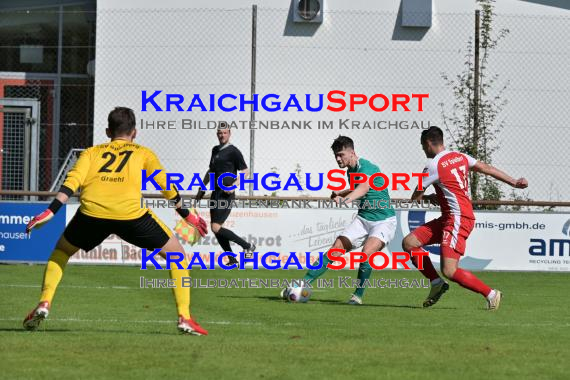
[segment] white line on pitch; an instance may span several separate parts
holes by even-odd
[[[59,322],[67,322],[90,323],[128,323],[153,324],[171,324],[177,322],[174,320],[129,320],[107,319],[91,319],[69,318],[49,318],[45,321],[50,322],[50,321]],[[208,324],[231,325],[263,325],[266,324],[261,322],[241,321],[200,321],[201,323]],[[0,318],[0,321],[22,321],[22,318]],[[278,323],[280,325],[290,326],[294,324],[286,322],[288,323]]]
[[[129,320],[107,319],[91,319],[69,318],[50,318],[45,321],[64,322],[93,323],[117,323],[150,324],[169,324],[177,322],[174,320]],[[460,325],[472,327],[523,327],[527,328],[546,327],[570,327],[570,323],[540,322],[542,323],[504,323],[468,322],[462,321]],[[200,323],[207,324],[232,325],[270,325],[270,323],[264,322],[240,321],[200,321]],[[275,323],[281,326],[294,326],[303,323],[279,322]],[[412,323],[406,322],[407,326],[425,327],[425,323]],[[22,321],[22,318],[0,318],[0,321]],[[447,323],[430,323],[431,327],[447,326]],[[325,325],[338,326],[338,324],[319,321],[320,325]]]

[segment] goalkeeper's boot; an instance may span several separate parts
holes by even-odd
[[[288,298],[289,288],[284,288],[280,293],[280,298],[284,300],[287,300]]]
[[[181,315],[179,315],[178,323],[177,327],[180,333],[185,334],[195,335],[197,336],[208,335],[208,331],[203,328],[195,321],[191,318],[186,318]]]
[[[359,297],[354,294],[352,294],[352,295],[348,302],[346,302],[350,305],[362,305],[363,303],[362,298]]]
[[[424,302],[423,303],[423,307],[425,308],[430,307],[437,303],[443,294],[447,291],[448,291],[449,287],[448,283],[442,280],[439,284],[431,286],[430,292],[428,296]]]
[[[28,314],[23,322],[23,326],[26,330],[31,331],[35,331],[39,326],[40,322],[44,320],[49,315],[49,311],[50,307],[49,302],[45,301],[40,302],[36,308]]]
[[[502,297],[502,292],[498,290],[495,290],[496,293],[494,298],[490,300],[487,300],[488,304],[488,310],[493,311],[498,309],[499,308]]]
[[[254,253],[256,249],[257,249],[255,244],[251,243],[249,248],[244,252],[244,258],[249,259],[253,258]]]

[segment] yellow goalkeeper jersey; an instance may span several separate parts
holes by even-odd
[[[74,192],[81,188],[80,201],[80,212],[93,217],[120,220],[127,220],[139,218],[147,212],[147,208],[141,208],[142,169],[146,169],[148,176],[156,170],[162,170],[154,179],[162,189],[166,189],[166,174],[156,154],[150,149],[135,143],[123,140],[115,140],[110,142],[91,147],[84,151],[74,166],[69,172],[63,185]],[[177,190],[166,190],[162,193],[168,199],[173,199],[177,194]]]

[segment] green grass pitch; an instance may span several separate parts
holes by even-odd
[[[362,306],[345,305],[352,290],[338,288],[316,291],[308,304],[290,304],[278,299],[279,289],[193,289],[192,310],[195,317],[211,334],[206,337],[180,336],[176,330],[176,312],[171,289],[139,289],[139,276],[167,279],[168,271],[140,271],[137,267],[87,266],[69,266],[54,301],[50,316],[34,334],[21,329],[22,319],[38,302],[43,266],[1,265],[0,272],[0,377],[8,379],[92,378],[139,379],[159,378],[164,379],[335,379],[570,379],[570,275],[560,273],[479,273],[481,278],[504,292],[503,304],[498,312],[487,312],[483,298],[453,284],[437,305],[428,309],[420,308],[428,289],[368,289]],[[194,278],[301,278],[301,271],[217,271],[193,271]],[[374,272],[373,277],[420,279],[420,274],[414,271]],[[324,278],[357,275],[353,271],[329,272]]]

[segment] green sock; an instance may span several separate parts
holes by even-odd
[[[327,265],[331,260],[330,261],[326,255],[327,254],[323,254],[323,261],[322,265],[320,269],[309,270],[303,278],[303,280],[304,280],[310,283],[322,275],[328,270]],[[315,264],[317,263],[313,263],[313,265]]]
[[[364,281],[369,279],[371,275],[372,271],[372,270],[371,266],[367,263],[361,263],[361,264],[358,271],[358,278],[360,286],[355,290],[354,294],[359,297],[362,298],[365,290],[365,287],[363,287]]]

